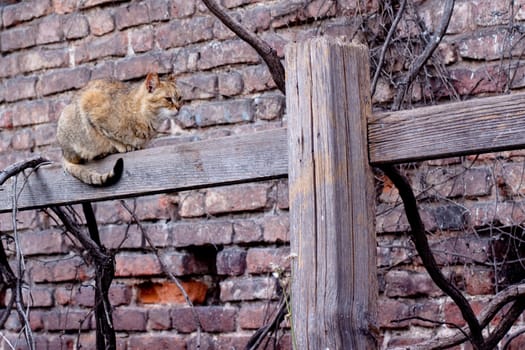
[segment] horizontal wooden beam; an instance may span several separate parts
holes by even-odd
[[[29,177],[19,196],[18,205],[19,210],[39,208],[52,204],[56,205],[73,204],[82,202],[108,200],[219,185],[261,180],[287,176],[288,168],[286,128],[244,135],[159,147],[122,154],[112,155],[93,164],[94,169],[102,170],[110,168],[118,157],[124,158],[124,174],[117,184],[107,187],[93,187],[82,183],[64,172],[59,164],[41,167]],[[0,189],[0,212],[9,212],[12,206],[12,180],[8,180]],[[24,181],[21,177],[18,182],[20,188]]]
[[[113,155],[93,164],[94,168],[107,170],[118,157],[124,157],[125,171],[122,179],[115,185],[103,188],[90,187],[64,173],[58,164],[43,167],[30,176],[19,197],[18,205],[20,210],[38,208],[52,204],[62,205],[90,201],[106,200],[233,183],[246,182],[287,176],[287,132],[285,128],[244,135],[147,149],[125,154]],[[368,125],[369,158],[372,165],[387,163],[398,163],[472,154],[525,148],[525,93],[517,93],[395,112],[377,113],[370,118]],[[11,211],[11,185],[9,181],[0,187],[0,212]]]
[[[468,101],[445,104],[402,111],[375,114],[369,121],[368,128],[369,156],[372,164],[389,163],[396,163],[448,157],[525,148],[525,93],[473,99]]]

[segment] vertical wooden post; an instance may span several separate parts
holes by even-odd
[[[289,170],[291,237],[291,249],[294,256],[292,267],[292,325],[297,349],[337,350],[342,349],[377,349],[376,328],[377,301],[376,248],[374,217],[375,197],[372,172],[368,162],[366,122],[371,110],[368,51],[364,46],[341,43],[335,39],[316,38],[309,41],[288,45],[285,52],[287,80],[286,84],[289,143]]]

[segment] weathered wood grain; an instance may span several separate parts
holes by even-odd
[[[375,193],[373,186],[373,176],[368,161],[366,133],[366,121],[371,112],[368,54],[366,47],[347,45],[321,37],[312,40],[290,45],[286,47],[287,101],[289,124],[289,183],[291,251],[294,257],[292,267],[292,326],[298,349],[322,350],[327,349],[377,349],[377,340],[374,336],[377,302],[376,255],[374,216]]]
[[[509,95],[481,98],[469,101],[459,102],[395,112],[375,114],[369,121],[368,130],[370,160],[372,164],[385,163],[396,163],[463,155],[525,148],[525,93],[518,93]]]
[[[124,158],[124,174],[117,184],[107,187],[93,187],[82,183],[64,172],[59,164],[42,167],[30,176],[21,193],[18,202],[19,210],[38,208],[50,205],[72,204],[88,201],[98,201],[151,194],[224,184],[259,180],[287,176],[287,153],[286,128],[239,136],[224,137],[219,139],[152,148],[124,154],[112,155],[96,163],[94,167],[100,170],[109,168],[119,156]],[[12,206],[12,178],[0,187],[0,212],[10,211]],[[22,177],[18,182],[20,187],[23,182]]]

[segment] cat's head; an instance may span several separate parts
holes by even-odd
[[[177,113],[181,106],[182,98],[180,93],[177,88],[174,76],[170,75],[167,79],[161,80],[156,73],[149,73],[143,83],[146,94],[146,98],[147,108],[151,111],[158,117],[172,117]]]

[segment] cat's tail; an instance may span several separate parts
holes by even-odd
[[[123,159],[119,158],[115,163],[112,169],[108,172],[104,173],[100,173],[88,168],[87,166],[81,164],[77,164],[70,162],[65,159],[63,161],[64,169],[73,176],[83,182],[90,185],[99,186],[108,186],[116,183],[120,178],[123,172]]]

